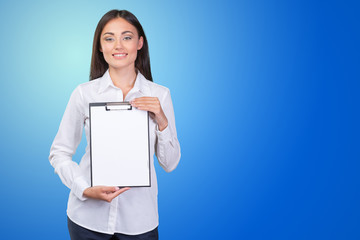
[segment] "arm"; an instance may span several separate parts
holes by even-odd
[[[155,97],[145,97],[134,99],[131,104],[141,110],[150,111],[152,116],[157,123],[156,136],[157,134],[156,155],[160,164],[166,172],[170,172],[174,170],[177,166],[180,160],[181,153],[180,152],[180,145],[177,136],[173,106],[169,90],[167,90],[163,96],[161,101]]]
[[[85,119],[85,114],[84,114],[81,106],[82,102],[82,96],[79,88],[76,88],[73,92],[71,96],[62,119],[59,129],[51,147],[49,159],[52,166],[54,167],[55,171],[59,176],[64,185],[71,189],[76,196],[81,200],[87,199],[83,196],[83,192],[89,185],[88,181],[83,177],[80,168],[76,162],[72,161],[72,157],[75,152],[77,147],[80,143]]]

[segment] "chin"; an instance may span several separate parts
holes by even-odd
[[[114,69],[119,69],[119,70],[123,68],[127,68],[133,64],[109,64],[109,68],[110,67]],[[134,66],[135,66],[134,62],[133,65]]]

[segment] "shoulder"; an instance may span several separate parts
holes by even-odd
[[[88,82],[82,83],[77,86],[74,91],[75,92],[79,93],[80,95],[92,93],[93,92],[98,90],[96,89],[99,89],[101,78],[97,78],[99,79],[95,79]]]
[[[79,84],[77,88],[79,88],[83,90],[90,89],[98,86],[99,85],[102,78],[101,77],[96,79],[95,79],[88,82],[86,82]]]
[[[151,90],[156,91],[163,93],[166,93],[170,91],[168,88],[162,85],[149,81],[148,82],[148,83],[150,87]]]
[[[148,80],[144,77],[142,77],[141,80],[145,86],[149,89],[151,96],[162,97],[170,93],[170,90],[166,87],[162,85],[158,84]]]

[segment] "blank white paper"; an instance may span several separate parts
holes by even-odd
[[[102,106],[91,106],[90,120],[91,128],[91,154],[92,186],[102,185],[107,186],[117,186],[121,187],[130,186],[150,186],[150,173],[149,150],[148,116],[148,112],[132,108],[132,110],[116,110],[106,111],[105,104]]]

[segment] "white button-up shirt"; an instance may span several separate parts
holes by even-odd
[[[151,187],[143,187],[133,188],[121,194],[110,202],[83,197],[83,191],[90,186],[90,168],[89,103],[123,101],[123,92],[113,84],[108,70],[102,77],[79,85],[72,93],[64,114],[57,134],[51,147],[49,161],[64,184],[71,189],[68,202],[67,215],[75,223],[88,229],[104,233],[112,234],[116,232],[132,235],[139,234],[152,230],[158,226],[157,187],[157,180],[154,165],[154,154],[156,154],[160,165],[167,172],[174,170],[180,161],[180,147],[177,137],[173,107],[170,93],[168,89],[145,79],[139,71],[134,86],[126,96],[125,101],[144,96],[157,97],[168,120],[168,127],[160,132],[155,121],[149,117]],[[83,129],[85,129],[87,144],[86,151],[79,164],[73,161],[72,157],[80,143]]]

